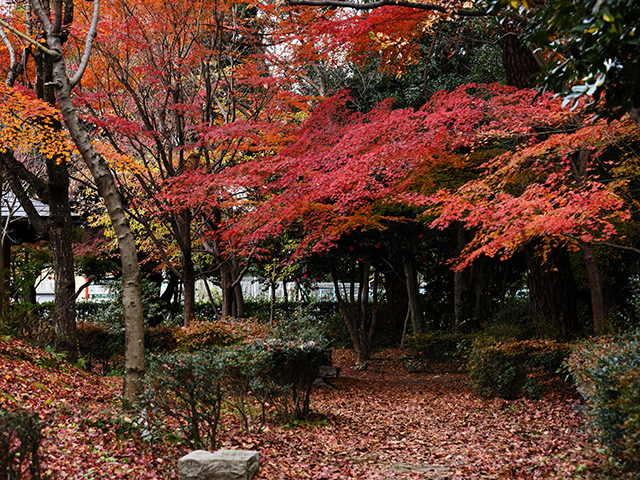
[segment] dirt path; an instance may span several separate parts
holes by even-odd
[[[342,377],[333,382],[337,389],[320,388],[315,391],[312,402],[313,408],[319,414],[315,423],[265,432],[261,439],[264,462],[258,479],[291,478],[335,479],[364,478],[388,480],[413,479],[534,478],[607,478],[600,466],[604,459],[588,436],[574,400],[551,399],[536,401],[520,400],[512,402],[480,399],[469,390],[466,373],[406,374],[401,360],[376,361],[365,373],[354,370],[346,353],[333,361],[342,368]]]

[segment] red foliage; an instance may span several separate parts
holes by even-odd
[[[481,254],[506,256],[534,236],[575,235],[582,241],[609,239],[616,231],[615,222],[628,219],[622,201],[595,178],[577,179],[572,169],[572,156],[582,149],[601,151],[626,132],[626,126],[582,126],[576,122],[576,113],[562,107],[559,100],[531,91],[497,85],[468,85],[460,86],[452,92],[439,92],[421,110],[394,110],[390,99],[364,115],[347,109],[349,97],[341,93],[322,103],[296,132],[296,140],[273,156],[260,156],[217,175],[192,171],[165,185],[164,197],[178,209],[190,206],[210,208],[232,208],[244,214],[226,222],[226,237],[245,251],[293,226],[305,235],[295,255],[332,246],[341,235],[353,229],[384,228],[386,205],[439,206],[427,210],[440,216],[432,226],[444,227],[454,220],[463,220],[471,227],[482,229],[464,258],[469,261]],[[455,171],[461,169],[475,171],[480,177],[453,191],[441,188],[455,183]],[[476,155],[491,160],[481,166],[473,162]]]

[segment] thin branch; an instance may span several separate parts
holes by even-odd
[[[28,183],[30,187],[34,189],[38,197],[44,201],[44,203],[48,203],[49,200],[45,182],[40,178],[28,169],[25,166],[22,162],[18,161],[10,150],[7,150],[0,155],[0,164],[4,165],[5,167],[19,178]]]
[[[630,251],[635,253],[640,254],[640,249],[633,247],[619,245],[604,241],[591,241],[590,243],[597,245],[601,245],[606,246],[613,248]],[[567,234],[560,234],[563,236],[578,242],[583,242],[581,239],[575,236]]]
[[[32,44],[43,51],[48,55],[51,56],[54,61],[61,59],[61,52],[51,50],[43,45],[39,42],[27,35],[23,33],[16,29],[6,22],[0,18],[0,26],[4,27],[21,38]]]
[[[0,36],[6,47],[9,53],[10,61],[9,71],[6,78],[5,82],[7,86],[12,86],[13,81],[14,73],[17,63],[17,58],[15,50],[12,44],[3,28],[0,28]]]
[[[439,5],[401,0],[379,0],[369,3],[362,3],[345,0],[286,0],[287,4],[293,6],[310,6],[321,7],[326,6],[348,8],[352,8],[358,10],[370,10],[386,6],[400,6],[414,9],[435,11],[453,16],[453,15],[474,17],[475,16],[486,16],[491,13],[486,9],[480,10],[461,8],[449,8]]]
[[[230,288],[235,288],[241,281],[244,276],[248,270],[250,266],[252,257],[255,251],[251,251],[246,261],[246,263],[243,269],[241,270],[236,279],[231,285]]]
[[[88,277],[87,281],[82,285],[78,288],[75,294],[74,298],[77,299],[78,297],[84,289],[90,286],[95,278],[96,277]]]
[[[49,230],[49,224],[45,218],[41,217],[18,179],[10,169],[6,173],[7,180],[14,194],[18,199],[22,207],[25,211],[31,223],[39,234],[44,237],[48,236]]]
[[[87,67],[90,57],[93,41],[97,34],[97,28],[99,16],[99,0],[94,0],[94,7],[91,26],[87,34],[84,53],[77,71],[70,80],[71,88],[75,87],[81,79]]]
[[[49,16],[45,10],[40,0],[32,0],[28,3],[30,3],[35,13],[44,29],[46,34],[49,35],[52,33],[52,25]]]

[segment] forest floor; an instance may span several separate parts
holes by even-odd
[[[344,350],[334,351],[333,362],[342,369],[340,378],[331,381],[336,388],[315,388],[311,403],[314,414],[306,421],[281,425],[269,424],[259,432],[244,433],[228,421],[219,436],[223,448],[259,450],[261,467],[257,479],[372,479],[389,480],[412,479],[577,479],[636,478],[631,474],[617,470],[597,443],[590,438],[578,400],[555,394],[541,400],[485,400],[472,393],[468,386],[467,375],[450,368],[440,368],[428,373],[407,373],[403,357],[407,351],[393,350],[380,351],[367,371],[355,370],[352,353]],[[0,339],[0,408],[15,410],[17,406],[38,413],[46,423],[41,454],[43,472],[56,479],[176,479],[177,460],[189,450],[166,439],[144,440],[144,426],[117,411],[121,382],[117,377],[98,377],[74,368],[54,365],[46,352],[5,337]]]

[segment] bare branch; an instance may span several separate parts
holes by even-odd
[[[0,28],[0,36],[7,49],[9,53],[10,61],[9,71],[6,78],[5,83],[8,86],[12,86],[14,76],[14,72],[17,65],[17,58],[15,50],[12,44],[3,28]]]
[[[386,6],[400,6],[414,9],[435,11],[453,16],[486,16],[490,14],[487,9],[478,10],[462,8],[452,8],[429,3],[424,3],[402,0],[379,0],[369,3],[362,3],[345,0],[286,0],[287,4],[293,6],[309,6],[322,7],[326,6],[348,8],[352,8],[358,10],[370,10]]]
[[[0,157],[0,164],[4,165],[9,170],[20,179],[28,183],[30,187],[34,189],[38,197],[46,203],[49,201],[45,182],[31,171],[21,162],[17,160],[11,151],[5,150]]]
[[[0,18],[0,25],[18,36],[23,39],[40,49],[55,60],[57,60],[61,57],[61,53],[50,49],[46,47],[39,42],[27,35],[20,31],[16,29],[6,22]]]
[[[43,236],[47,236],[49,231],[49,226],[47,221],[42,217],[40,215],[34,206],[17,177],[8,169],[6,177],[9,184],[14,194],[18,199],[22,207],[28,216],[29,220],[39,234]]]
[[[49,16],[46,11],[41,2],[41,0],[31,0],[30,3],[33,8],[34,12],[38,18],[42,25],[48,37],[52,32],[52,25],[50,21]]]
[[[91,26],[87,34],[84,53],[77,71],[70,80],[71,88],[75,87],[81,79],[85,71],[89,61],[93,42],[96,36],[99,16],[99,0],[94,0],[94,7]]]
[[[606,246],[612,248],[629,251],[640,254],[640,249],[633,247],[621,245],[616,244],[604,241],[591,241],[592,244]],[[562,234],[560,235],[578,242],[584,242],[578,237],[573,235],[567,234]]]
[[[90,286],[95,278],[96,277],[89,277],[86,282],[77,289],[75,294],[74,298],[77,299],[84,289]]]

